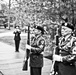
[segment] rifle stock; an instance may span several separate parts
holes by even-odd
[[[55,61],[54,59],[52,64],[50,73],[52,73],[54,71],[54,67]],[[56,47],[54,47],[53,55],[54,55],[56,51]]]

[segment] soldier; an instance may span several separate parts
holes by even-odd
[[[35,36],[33,37],[32,38],[31,43],[31,47],[30,45],[26,45],[26,49],[29,49],[30,51],[30,75],[41,75],[41,71],[43,66],[43,53],[45,46],[45,41],[43,37],[44,31],[44,29],[42,27],[38,26],[36,26],[34,32],[35,32]]]
[[[18,25],[17,27],[16,25],[16,28],[14,32],[12,32],[16,35],[14,36],[15,44],[15,52],[19,52],[19,46],[21,38],[20,36],[21,32]]]
[[[63,25],[61,30],[62,36],[61,38],[60,36],[59,42],[60,40],[59,45],[59,50],[60,48],[59,53],[59,55],[55,55],[53,56],[54,60],[58,61],[59,62],[58,65],[58,75],[76,75],[75,60],[76,62],[76,45],[73,43],[76,41],[76,37],[72,35],[72,33],[74,29],[75,28],[71,25],[67,23],[66,23],[64,24]]]

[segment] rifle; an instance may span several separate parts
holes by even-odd
[[[26,56],[25,57],[26,59],[23,66],[23,70],[26,71],[28,70],[28,60],[30,51],[27,49],[26,50]],[[30,24],[28,27],[27,40],[27,44],[30,45]]]
[[[58,30],[60,29],[57,29],[57,33],[55,37],[56,41],[56,45],[53,52],[53,55],[57,54],[58,56],[59,52],[59,37]],[[53,63],[52,63],[50,75],[53,73],[51,72],[55,72],[52,74],[55,75],[58,70],[58,62],[54,60],[53,59]]]

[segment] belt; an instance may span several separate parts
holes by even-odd
[[[75,66],[74,63],[75,62],[71,62],[63,61],[64,62],[60,62],[67,66]]]
[[[59,55],[64,56],[71,54],[69,52],[60,50],[59,53]]]

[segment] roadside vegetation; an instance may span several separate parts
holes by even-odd
[[[12,46],[15,46],[14,37],[12,36],[4,36],[6,37],[2,37],[1,36],[0,41]],[[26,37],[25,36],[21,36],[20,47],[22,50],[25,50],[26,41]]]
[[[52,43],[50,40],[50,36],[44,35],[44,37],[46,40],[46,46],[44,51],[44,55],[47,56],[48,54],[52,54],[52,52],[54,44],[50,44]],[[12,46],[15,47],[14,36],[3,36],[5,37],[0,37],[0,42],[2,42]],[[26,50],[26,47],[25,46],[27,42],[27,37],[25,36],[21,36],[20,47],[19,48],[23,50]],[[14,47],[14,49],[15,49],[15,48]]]

